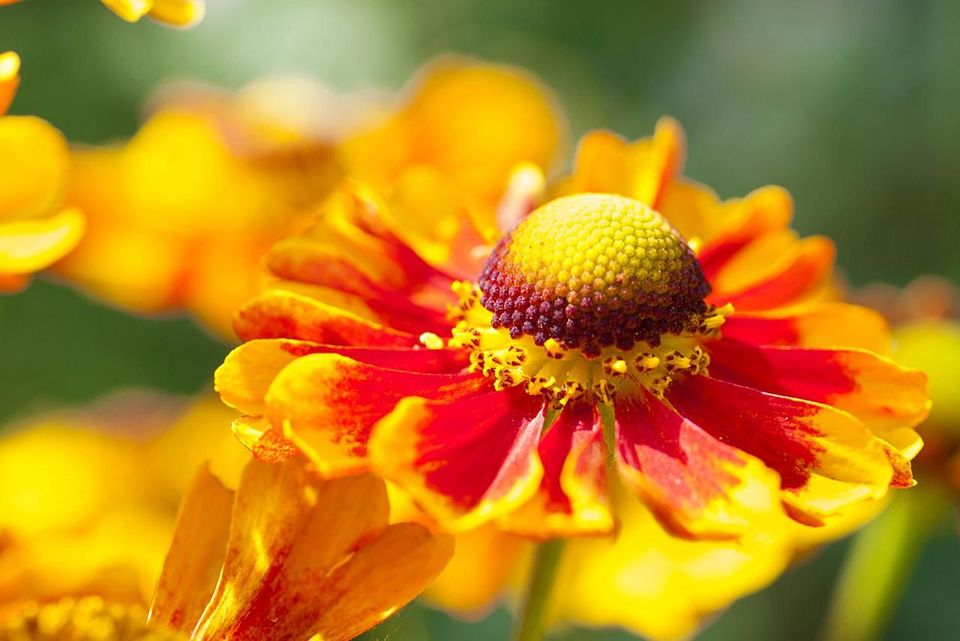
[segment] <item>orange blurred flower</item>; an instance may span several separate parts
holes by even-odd
[[[684,149],[678,124],[664,119],[653,138],[630,144],[599,132],[582,141],[575,172],[557,188],[568,194],[533,211],[501,212],[501,219],[521,220],[494,248],[457,246],[456,260],[437,265],[421,256],[408,236],[429,223],[401,220],[371,190],[347,184],[314,229],[274,246],[267,263],[281,284],[242,308],[234,327],[245,344],[233,351],[216,375],[221,397],[244,414],[234,429],[259,457],[273,461],[298,447],[327,475],[338,476],[372,470],[397,484],[446,528],[461,532],[492,521],[505,530],[538,537],[611,532],[615,521],[607,489],[607,461],[613,458],[621,481],[673,532],[693,538],[732,538],[791,519],[811,526],[833,522],[858,503],[882,498],[889,488],[913,485],[909,462],[922,443],[912,428],[927,414],[926,378],[873,353],[887,344],[887,330],[881,318],[857,306],[814,302],[832,272],[833,246],[824,238],[799,239],[788,227],[793,207],[785,191],[766,187],[738,200],[722,202],[706,188],[678,177]],[[464,265],[486,257],[485,267],[465,274]]]
[[[19,80],[20,60],[14,52],[0,53],[0,291],[12,291],[25,285],[30,274],[48,266],[73,249],[83,233],[84,219],[75,208],[63,207],[64,193],[70,170],[70,165],[66,142],[60,132],[37,117],[4,115],[13,99]]]

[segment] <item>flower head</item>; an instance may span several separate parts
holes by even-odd
[[[768,187],[739,200],[722,202],[706,188],[679,177],[683,136],[675,122],[664,120],[652,139],[630,144],[599,132],[582,140],[575,171],[554,189],[562,195],[535,209],[509,212],[501,219],[519,221],[492,247],[473,247],[473,257],[486,255],[486,265],[467,275],[462,265],[429,261],[404,242],[386,203],[360,186],[347,186],[328,216],[304,236],[276,245],[267,262],[285,286],[266,292],[241,310],[234,327],[247,343],[233,352],[217,374],[221,397],[244,412],[235,429],[264,459],[301,449],[326,473],[335,476],[371,469],[402,486],[430,514],[451,530],[465,530],[495,519],[504,529],[537,536],[610,531],[615,524],[607,489],[607,461],[613,461],[621,479],[674,532],[697,538],[738,538],[755,526],[788,517],[811,526],[831,522],[856,503],[881,498],[889,488],[913,485],[909,461],[921,445],[913,428],[928,411],[924,377],[868,350],[888,340],[882,320],[860,307],[816,301],[830,274],[833,245],[823,238],[800,239],[788,228],[793,206],[784,191]]]
[[[4,115],[12,100],[19,82],[20,61],[16,53],[0,53],[0,291],[10,291],[23,286],[31,273],[47,267],[65,255],[77,245],[84,230],[84,219],[76,208],[63,208],[64,193],[70,169],[66,142],[60,133],[46,122],[36,117]]]

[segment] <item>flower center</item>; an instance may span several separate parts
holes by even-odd
[[[527,393],[544,395],[556,408],[579,396],[590,393],[603,402],[642,387],[661,397],[676,375],[705,373],[710,360],[699,343],[717,332],[730,308],[715,309],[703,301],[710,288],[691,249],[661,215],[636,200],[611,195],[585,194],[557,199],[535,211],[497,245],[477,284],[459,282],[453,285],[461,300],[449,313],[456,323],[449,346],[471,349],[471,369],[491,378],[497,389],[524,385]],[[420,337],[425,346],[442,346],[445,342],[433,334]]]
[[[710,288],[691,249],[662,216],[637,200],[608,194],[583,194],[557,199],[534,211],[498,244],[479,278],[483,306],[493,313],[492,326],[506,328],[514,338],[530,334],[538,346],[553,338],[566,348],[579,348],[586,356],[597,356],[604,347],[613,345],[629,351],[640,340],[655,346],[663,334],[684,332],[696,328],[707,307],[703,300]]]
[[[184,641],[184,636],[172,631],[151,629],[146,622],[146,612],[140,607],[107,603],[99,597],[86,597],[81,599],[65,598],[55,603],[46,604],[28,603],[15,613],[0,620],[0,638],[28,641],[45,641],[55,639],[59,641]]]

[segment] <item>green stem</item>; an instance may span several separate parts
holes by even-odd
[[[938,523],[943,512],[942,500],[937,497],[915,490],[908,495],[897,496],[880,515],[857,535],[850,548],[833,595],[822,637],[824,641],[875,641],[882,637],[905,589],[918,557],[933,527]]]
[[[538,544],[522,608],[516,620],[513,637],[514,641],[542,641],[546,631],[546,618],[559,562],[565,545],[563,539],[555,539]]]

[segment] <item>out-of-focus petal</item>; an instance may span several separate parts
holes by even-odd
[[[315,354],[299,358],[284,368],[270,385],[266,398],[267,413],[274,425],[283,426],[285,436],[295,442],[325,474],[344,474],[366,469],[367,445],[374,423],[389,413],[400,400],[409,396],[420,396],[435,399],[451,399],[473,394],[486,382],[477,374],[427,374],[379,367],[335,354]]]
[[[179,27],[188,27],[199,23],[205,15],[205,0],[153,0],[153,5],[148,15],[153,19],[168,25]]]
[[[67,209],[48,218],[18,221],[0,224],[0,272],[10,274],[27,274],[43,269],[62,257],[76,246],[82,236],[84,228],[84,218],[80,212],[72,209]]]
[[[44,120],[31,116],[7,116],[0,119],[0,222],[32,218],[50,213],[60,205],[64,196],[69,170],[69,154],[66,140],[61,133]]]
[[[758,460],[710,435],[689,419],[678,414],[648,393],[641,399],[623,399],[616,402],[616,416],[618,459],[625,483],[639,493],[663,522],[681,535],[705,538],[735,538],[741,536],[762,521],[782,517],[778,504],[779,479]]]
[[[429,515],[437,519],[450,531],[465,531],[509,512],[529,499],[539,486],[543,470],[537,455],[537,447],[544,422],[542,399],[521,393],[490,391],[447,401],[413,397],[405,399],[375,427],[369,450],[372,467],[378,474],[396,483],[413,497]]]
[[[12,52],[0,53],[0,116],[6,113],[13,99],[19,84],[19,76],[20,60],[16,53]]]
[[[878,313],[863,307],[841,303],[826,303],[778,310],[755,312],[738,312],[728,317],[722,328],[723,336],[739,341],[761,345],[793,346],[809,348],[858,348],[881,354],[889,353],[891,345],[890,330],[885,320]]]
[[[201,616],[216,587],[227,547],[234,493],[226,488],[204,465],[197,473],[181,504],[176,526],[150,610],[149,619],[153,624],[187,633],[191,632]]]

